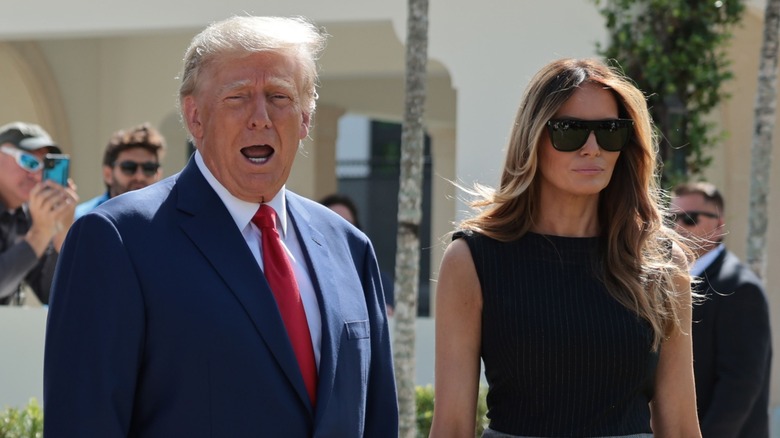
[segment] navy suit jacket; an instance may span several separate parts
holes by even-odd
[[[693,306],[693,338],[694,366],[698,411],[703,438],[727,437],[732,438],[765,438],[769,436],[768,400],[769,396],[771,353],[771,331],[767,300],[760,281],[734,254],[724,250],[702,274],[702,281],[693,287],[696,291],[705,295],[704,301]]]
[[[65,242],[55,277],[47,325],[44,372],[45,431],[47,437],[254,437],[267,436],[312,437],[397,437],[398,410],[386,314],[376,256],[367,237],[327,208],[287,191],[288,216],[297,232],[316,292],[322,318],[322,337],[316,409],[312,407],[274,299],[261,270],[226,208],[197,168],[193,159],[181,173],[142,190],[114,198],[76,222]]]

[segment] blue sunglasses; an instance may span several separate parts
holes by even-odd
[[[39,171],[42,167],[42,162],[34,155],[24,152],[19,149],[7,146],[1,146],[0,151],[15,158],[17,164],[23,169],[32,173]]]

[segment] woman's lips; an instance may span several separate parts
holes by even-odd
[[[580,168],[574,169],[574,173],[575,172],[583,174],[595,174],[603,172],[603,169],[598,167],[589,167],[585,168]]]

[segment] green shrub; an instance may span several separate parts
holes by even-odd
[[[434,397],[434,393],[432,385],[428,385],[424,386],[416,386],[416,405],[417,421],[418,437],[427,437],[430,431],[433,415]]]
[[[0,412],[0,438],[42,438],[43,434],[43,411],[35,398],[32,398],[24,409],[21,410],[13,407],[7,407],[4,411]]]
[[[427,438],[429,434],[433,417],[434,401],[434,390],[432,385],[416,386],[417,427],[418,431],[418,437],[423,438]],[[479,395],[477,404],[476,421],[475,437],[480,437],[488,424],[486,399],[487,387],[481,386],[479,391]]]
[[[0,438],[43,438],[43,412],[36,399],[32,398],[24,409],[9,407],[0,413]],[[432,385],[416,387],[418,437],[427,438],[429,434],[433,417],[434,401],[434,391]],[[488,422],[486,417],[487,409],[485,397],[487,392],[487,387],[480,387],[477,409],[475,437],[480,437]]]

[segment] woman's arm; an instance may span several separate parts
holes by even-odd
[[[435,337],[435,399],[433,420],[430,437],[445,437],[450,438],[465,437],[474,438],[480,367],[482,298],[480,284],[468,245],[462,238],[451,243],[445,252],[441,266],[436,294]]]
[[[691,327],[691,291],[689,279],[685,276],[679,276],[673,281],[678,299],[676,303],[680,324],[662,344],[656,378],[654,399],[651,404],[653,435],[660,438],[680,438],[701,437],[697,414],[694,378]],[[673,252],[675,260],[683,271],[687,271],[687,264],[680,248],[675,246]]]

